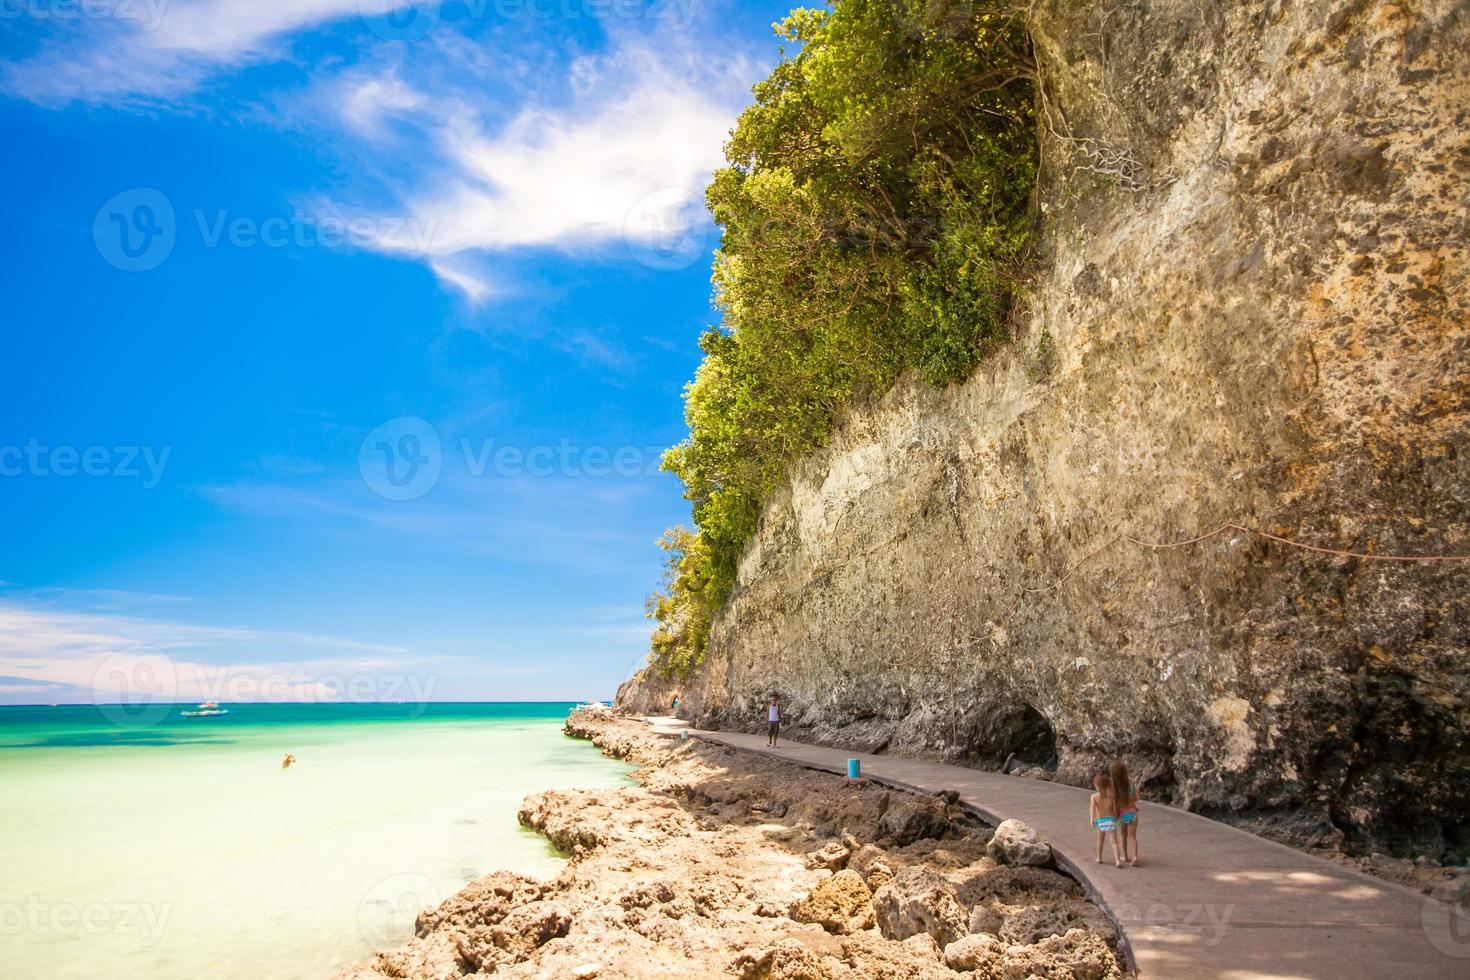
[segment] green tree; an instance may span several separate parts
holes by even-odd
[[[699,339],[705,357],[685,395],[689,437],[666,453],[664,467],[682,478],[699,532],[673,531],[678,572],[651,606],[660,623],[652,659],[684,671],[702,659],[710,616],[734,584],[736,564],[768,498],[792,460],[825,443],[840,412],[855,399],[882,393],[908,368],[937,385],[964,379],[1001,337],[1032,232],[1029,199],[1036,171],[1032,58],[1024,25],[1008,5],[977,0],[840,0],[827,9],[797,9],[778,26],[783,56],[740,119],[726,147],[728,165],[715,174],[706,198],[722,233],[712,278],[721,321]]]
[[[660,590],[649,597],[646,606],[647,616],[658,621],[651,640],[653,663],[666,675],[683,675],[702,659],[707,643],[710,624],[710,611],[706,603],[702,577],[704,545],[699,535],[683,526],[668,529],[658,543],[668,553]]]

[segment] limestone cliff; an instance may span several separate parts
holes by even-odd
[[[994,764],[1012,751],[1081,782],[1108,755],[1129,759],[1147,794],[1211,813],[1269,815],[1343,832],[1349,846],[1466,852],[1470,806],[1470,564],[1368,561],[1300,550],[1236,529],[1181,547],[1154,550],[1126,539],[1173,543],[1234,523],[1310,543],[1381,554],[1470,553],[1470,325],[1466,275],[1470,177],[1470,5],[1449,1],[1294,0],[1045,2],[1030,15],[1043,86],[1042,255],[1010,345],[965,384],[938,392],[909,381],[847,417],[827,449],[797,463],[742,558],[737,589],[717,617],[705,666],[679,687],[686,714],[708,725],[751,726],[768,691],[780,691],[799,736]],[[642,677],[620,692],[625,705],[668,704],[668,689]]]

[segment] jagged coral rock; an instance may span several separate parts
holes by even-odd
[[[527,797],[520,811],[525,824],[575,848],[573,859],[548,882],[503,872],[486,875],[418,918],[417,936],[406,945],[342,970],[338,980],[455,980],[473,973],[523,980],[568,976],[592,963],[600,976],[675,978],[737,974],[771,977],[820,977],[835,980],[934,980],[953,975],[939,948],[964,935],[971,913],[957,897],[966,889],[1007,912],[1047,901],[1037,895],[1063,893],[1062,876],[1040,869],[1000,867],[983,854],[988,831],[953,822],[943,835],[888,849],[861,844],[857,833],[841,840],[851,866],[835,873],[807,862],[825,844],[772,815],[797,800],[818,801],[827,812],[849,814],[865,835],[876,834],[880,814],[911,795],[866,787],[762,757],[660,740],[640,724],[604,717],[569,722],[568,728],[593,737],[606,751],[639,761],[641,788],[548,791]],[[868,925],[877,915],[864,877],[882,877],[885,865],[898,873],[889,922],[920,926],[891,937]],[[1064,950],[1045,953],[1058,963]]]
[[[1009,819],[1002,822],[996,829],[988,845],[988,850],[991,857],[1003,863],[1015,866],[1048,867],[1052,862],[1051,848],[1035,829],[1020,820]]]
[[[815,869],[822,868],[836,872],[844,868],[849,860],[851,852],[847,847],[840,843],[833,841],[825,844],[820,848],[808,854],[806,860],[807,867]]]
[[[1000,970],[1005,957],[1006,945],[994,935],[986,933],[973,933],[956,940],[944,948],[945,963],[950,969],[961,972],[972,972],[984,980],[1001,980]]]
[[[1029,980],[1034,977],[1049,980],[1111,980],[1122,975],[1121,967],[1115,955],[1100,938],[1081,929],[1072,929],[1062,936],[1050,936],[1034,946],[1013,945],[1007,948],[1001,971],[1006,980]]]
[[[833,933],[848,933],[871,927],[874,917],[871,892],[861,876],[855,871],[845,869],[818,882],[809,894],[792,908],[791,917],[797,921],[814,923]]]
[[[968,929],[968,915],[957,899],[954,887],[935,871],[920,866],[900,870],[893,880],[880,888],[872,899],[877,924],[884,937],[901,940],[919,934],[927,934],[942,946],[967,933]]]

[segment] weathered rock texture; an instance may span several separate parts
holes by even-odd
[[[1470,796],[1469,565],[1374,562],[1307,552],[1234,529],[1188,546],[1154,550],[1122,538],[1177,542],[1234,522],[1297,540],[1366,552],[1422,555],[1470,552],[1470,291],[1466,287],[1470,150],[1470,11],[1451,0],[1289,0],[1039,3],[1031,23],[1044,84],[1041,265],[1018,318],[1015,341],[965,384],[939,393],[908,382],[848,417],[827,448],[796,465],[742,559],[737,589],[716,620],[705,668],[680,686],[684,714],[708,725],[756,726],[765,694],[779,690],[795,737],[998,764],[1010,751],[1081,783],[1109,756],[1126,758],[1147,795],[1218,815],[1266,816],[1286,826],[1344,836],[1348,847],[1465,853]],[[630,708],[667,693],[635,680],[620,695]]]
[[[553,880],[541,881],[506,872],[489,873],[417,918],[414,940],[341,971],[336,980],[454,980],[461,977],[739,977],[758,980],[898,980],[955,978],[950,964],[991,977],[1044,977],[1122,980],[1116,930],[1098,907],[1085,900],[1076,882],[1054,871],[1000,866],[984,853],[991,831],[959,808],[938,803],[942,817],[923,838],[902,843],[882,830],[882,815],[918,797],[697,741],[681,742],[653,735],[644,724],[584,710],[568,720],[567,732],[594,739],[606,751],[640,763],[637,789],[550,791],[525,798],[519,819],[570,853],[570,862]],[[994,930],[983,941],[964,943],[975,914]],[[881,866],[894,881],[879,887],[882,904],[869,889]],[[863,870],[829,867],[858,857]]]

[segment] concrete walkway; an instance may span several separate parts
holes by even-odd
[[[787,760],[810,768],[844,774],[848,757],[860,758],[863,776],[897,787],[925,792],[956,790],[963,803],[993,822],[1015,817],[1033,826],[1052,846],[1060,865],[1079,880],[1121,928],[1141,978],[1390,978],[1470,978],[1470,917],[1452,911],[1450,905],[1185,811],[1151,803],[1142,804],[1139,825],[1141,865],[1115,869],[1109,848],[1101,865],[1094,863],[1097,838],[1088,821],[1089,791],[1069,786],[936,763],[782,741],[778,750],[767,749],[764,735],[689,730],[693,737]],[[674,718],[648,718],[656,731],[677,736],[686,725]]]

